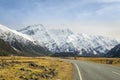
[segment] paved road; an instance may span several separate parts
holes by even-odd
[[[82,61],[78,60],[68,60],[73,63],[74,67],[74,75],[73,73],[74,77],[74,80],[120,80],[120,67],[117,67],[104,64],[99,64],[91,62]]]

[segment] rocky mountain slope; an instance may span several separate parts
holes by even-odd
[[[120,57],[120,44],[118,44],[118,45],[111,49],[105,56],[108,57]]]
[[[19,53],[20,53],[23,55],[28,55],[26,56],[33,55],[44,55],[48,53],[46,52],[49,52],[46,48],[42,47],[41,46],[37,44],[38,43],[33,40],[33,39],[26,35],[16,31],[8,28],[2,25],[0,25],[0,38],[9,43],[15,50],[19,51]],[[22,54],[23,52],[24,54]]]
[[[10,44],[4,41],[5,40],[0,39],[0,56],[5,56],[12,55],[16,55],[18,53],[9,45]]]
[[[31,36],[31,38],[40,43],[38,44],[42,46],[44,47],[47,47],[51,52],[55,52],[57,49],[58,48],[56,43],[54,39],[52,39],[50,35],[46,29],[44,28],[42,24],[38,25],[29,26],[21,30],[18,31],[21,32],[30,36]]]

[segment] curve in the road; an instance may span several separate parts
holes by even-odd
[[[74,75],[73,73],[74,77],[74,80],[120,80],[120,67],[113,66],[104,64],[100,64],[92,62],[83,61],[77,60],[68,60],[73,63],[74,67]]]

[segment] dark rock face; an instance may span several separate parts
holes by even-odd
[[[120,57],[120,44],[116,46],[109,51],[105,56],[108,57]]]
[[[37,56],[35,55],[41,56],[48,55],[50,53],[49,50],[45,49],[47,48],[41,47],[41,46],[36,44],[36,45],[33,43],[28,41],[27,44],[22,43],[16,40],[17,41],[12,42],[11,46],[12,46],[21,51],[22,55],[29,56]],[[27,54],[28,53],[30,54]]]
[[[1,39],[0,40],[0,56],[7,56],[13,54],[14,55],[18,53],[10,46],[10,44]]]

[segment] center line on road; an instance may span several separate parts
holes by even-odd
[[[114,73],[118,75],[120,75],[120,73],[118,73],[114,71],[111,72]]]
[[[75,65],[77,69],[80,80],[82,80],[82,78],[81,73],[77,64],[75,62]]]

